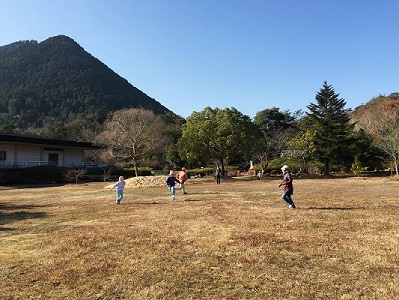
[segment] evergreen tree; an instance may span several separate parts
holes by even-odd
[[[322,87],[315,97],[317,103],[312,103],[306,107],[311,111],[307,113],[311,126],[315,133],[314,145],[315,149],[314,155],[324,164],[324,175],[329,175],[330,171],[331,163],[336,162],[342,163],[348,154],[348,150],[350,145],[355,142],[351,136],[353,129],[353,125],[350,124],[350,110],[345,109],[346,102],[336,94],[332,86],[325,81]]]

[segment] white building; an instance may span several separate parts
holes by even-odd
[[[48,139],[44,138],[5,134],[0,134],[0,168],[22,168],[47,165],[50,165],[62,167],[83,167],[87,165],[84,161],[84,157],[85,151],[98,148],[91,143],[85,142]]]

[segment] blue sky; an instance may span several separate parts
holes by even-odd
[[[252,118],[261,110],[274,107],[293,112],[300,109],[306,111],[306,106],[315,101],[315,96],[326,80],[346,101],[347,107],[353,109],[379,95],[399,92],[399,27],[397,23],[399,0],[169,0],[46,0],[0,0],[0,46],[23,40],[36,40],[40,42],[50,37],[63,34],[71,37],[86,50],[132,84],[180,116],[187,117],[194,111],[201,111],[207,106],[220,108],[233,107]]]

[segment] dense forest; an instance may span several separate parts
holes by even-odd
[[[61,138],[76,138],[77,133],[82,135],[82,128],[90,132],[96,131],[110,113],[125,108],[142,108],[150,110],[159,115],[167,115],[169,120],[179,118],[161,104],[132,85],[86,51],[72,39],[66,36],[56,36],[39,43],[35,41],[21,41],[0,47],[0,131],[34,133]]]

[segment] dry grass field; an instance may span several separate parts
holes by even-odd
[[[217,186],[212,179],[191,179],[187,185],[188,196],[177,190],[177,201],[172,201],[166,186],[127,188],[122,205],[115,205],[115,191],[109,191],[103,183],[40,187],[0,187],[0,299],[399,299],[399,182],[383,178],[365,178],[302,179],[294,181],[296,210],[289,210],[281,198],[280,178],[261,180],[230,179]]]

